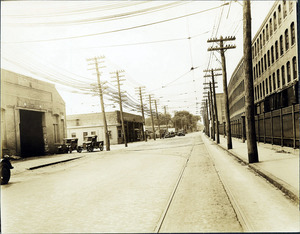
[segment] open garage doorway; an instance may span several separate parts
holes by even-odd
[[[21,152],[21,156],[23,157],[27,157],[40,155],[44,155],[45,151],[44,148],[43,131],[42,122],[43,112],[30,111],[24,110],[20,110],[20,130]]]

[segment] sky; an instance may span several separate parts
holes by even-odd
[[[163,112],[166,105],[167,112],[173,115],[176,111],[185,110],[195,115],[199,115],[204,88],[203,83],[208,81],[204,76],[204,70],[214,68],[221,68],[219,52],[207,52],[208,48],[218,44],[207,43],[208,38],[224,36],[235,36],[236,40],[229,43],[236,45],[236,49],[226,51],[227,80],[229,81],[232,73],[242,57],[243,53],[242,10],[242,1],[98,1],[1,1],[1,68],[9,70],[53,83],[66,103],[66,115],[73,114],[101,112],[99,97],[90,88],[97,83],[95,68],[87,59],[104,56],[100,78],[101,82],[108,82],[104,85],[109,87],[104,94],[105,111],[112,111],[120,109],[118,103],[111,101],[111,90],[117,90],[112,77],[114,72],[124,69],[121,90],[126,92],[127,97],[124,101],[124,111],[140,115],[140,111],[136,108],[140,103],[139,97],[136,93],[136,88],[143,85],[145,91],[143,97],[146,108],[150,108],[147,98],[151,94],[152,99],[156,99],[158,104],[158,111]],[[270,1],[252,1],[252,37],[256,33],[274,2]],[[221,94],[223,87],[221,75],[217,79],[218,85],[217,92]]]

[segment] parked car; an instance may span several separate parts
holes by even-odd
[[[169,133],[165,134],[164,138],[170,138],[175,137],[175,133],[173,132],[167,132]]]
[[[82,149],[82,147],[80,146],[78,146],[78,138],[67,138],[63,139],[63,144],[59,146],[58,147],[58,153],[68,153],[68,152],[72,153],[73,150],[77,150],[77,152],[81,153]]]
[[[89,152],[93,152],[94,149],[99,148],[101,152],[102,150],[103,152],[104,142],[102,141],[97,141],[97,135],[89,135],[84,137],[84,140],[82,148],[83,149],[87,150]]]
[[[10,162],[10,159],[8,155],[6,155],[1,159],[0,163],[0,167],[1,181],[1,185],[7,184],[9,182],[11,175],[11,174],[10,170],[14,168],[13,167]]]
[[[178,136],[185,136],[185,135],[184,131],[179,131],[177,135]]]

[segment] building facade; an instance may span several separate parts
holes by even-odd
[[[103,113],[92,113],[88,114],[67,115],[67,137],[78,138],[78,144],[81,145],[84,140],[84,136],[91,135],[98,135],[98,141],[105,141],[105,133],[104,128]],[[133,142],[142,140],[143,132],[143,121],[142,116],[132,114],[123,112],[123,115],[127,142]],[[113,112],[106,112],[106,117],[109,135],[110,137],[110,144],[119,144],[124,143],[122,135],[122,128],[120,115],[120,111]]]
[[[255,35],[252,41],[252,53],[254,93],[254,101],[256,109],[256,115],[289,106],[298,103],[298,52],[297,35],[297,1],[276,1],[266,17],[258,31]],[[244,107],[245,103],[244,94],[244,77],[243,58],[237,66],[231,77],[228,87],[229,100],[230,118],[234,120],[239,118],[245,111]]]
[[[2,154],[17,155],[22,157],[37,156],[54,153],[56,153],[57,145],[61,144],[64,137],[66,137],[65,110],[65,103],[55,88],[53,84],[34,79],[33,78],[2,69],[1,70],[1,144]]]

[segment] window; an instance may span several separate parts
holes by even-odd
[[[270,65],[270,53],[269,49],[267,53],[268,61],[268,68]]]
[[[120,130],[118,130],[118,138],[122,138],[122,131]]]
[[[290,82],[291,80],[291,71],[290,62],[288,61],[286,65],[287,78],[287,82]]]
[[[76,138],[76,133],[71,133],[71,137],[74,138]]]
[[[257,100],[257,87],[255,85],[254,92],[254,99]]]
[[[269,86],[270,94],[272,91],[272,83],[271,76],[269,76]],[[274,72],[273,74],[275,75]]]
[[[265,30],[263,28],[263,37],[262,35],[263,41],[263,45],[265,45]]]
[[[88,135],[88,132],[83,132],[83,138]]]
[[[268,95],[268,79],[267,77],[265,81],[266,95]]]
[[[282,15],[281,10],[281,5],[279,5],[278,8],[278,25],[282,24],[281,23],[281,18],[282,20],[281,15]]]
[[[270,40],[269,39],[269,32],[268,23],[266,26],[266,41]]]
[[[286,29],[285,32],[285,45],[287,51],[289,48],[289,40],[288,29]]]
[[[257,40],[257,53],[259,53],[260,49],[260,45],[259,38]]]
[[[265,70],[267,70],[267,64],[266,53],[264,56],[264,60]]]
[[[286,18],[287,14],[286,7],[286,0],[283,0],[283,18]]]
[[[256,70],[254,66],[253,68],[253,79],[257,78],[256,77]]]
[[[260,33],[260,49],[262,49],[262,35]]]
[[[254,54],[255,56],[254,51],[254,46],[252,46],[252,59],[254,59]]]
[[[277,88],[279,89],[281,87],[280,80],[280,71],[278,68],[277,73]]]
[[[265,83],[266,82],[262,81],[262,85],[263,97],[265,96]]]
[[[258,78],[259,77],[258,72],[258,65],[256,63],[256,78]]]
[[[257,48],[256,43],[255,41],[254,47],[255,53],[255,57],[257,54]]]
[[[91,131],[91,135],[96,135],[96,131]]]
[[[80,124],[80,120],[78,119],[76,119],[76,126],[79,126]]]
[[[279,56],[278,47],[278,41],[276,41],[275,44],[275,56],[276,60],[277,60]]]
[[[280,55],[283,55],[283,37],[281,34],[279,41],[280,51]]]
[[[274,72],[273,74],[273,89],[275,92],[276,88],[276,76]],[[278,88],[280,86],[279,82],[278,84]]]
[[[274,23],[274,31],[278,30],[277,29],[277,20],[276,13],[275,11],[273,15]]]
[[[262,57],[261,59],[261,68],[262,74],[264,72],[263,59]]]
[[[260,98],[262,98],[262,84],[260,82]]]
[[[260,77],[261,73],[261,69],[260,60],[258,63],[258,67],[259,71],[258,74]]]
[[[273,65],[274,62],[274,47],[272,45],[271,50],[271,59]]]
[[[294,45],[295,43],[295,29],[294,22],[292,22],[290,27],[291,31],[291,45]]]
[[[273,33],[272,30],[272,17],[269,21],[270,31],[270,37],[271,37]]]
[[[292,62],[292,64],[293,68],[292,66],[293,72],[293,78],[296,79],[297,77],[297,64],[296,57],[293,57]]]
[[[293,1],[289,1],[289,10],[292,11],[293,9]]]
[[[281,68],[281,70],[282,82],[282,86],[284,86],[286,82],[285,79],[285,69],[283,65]]]

